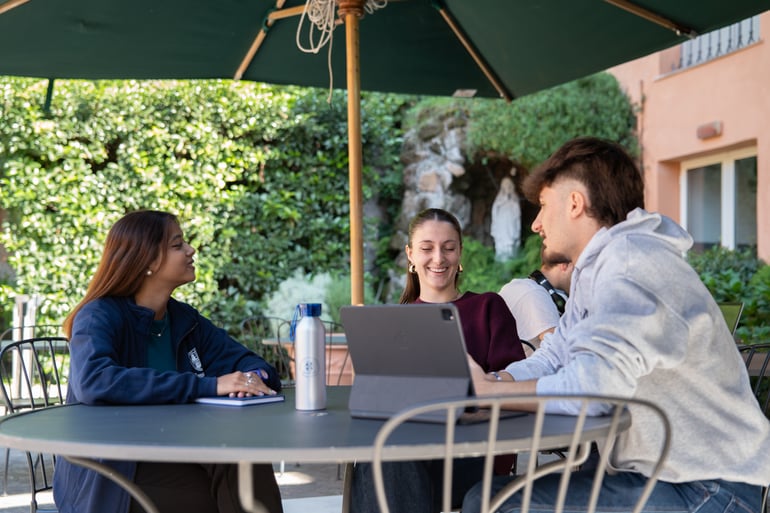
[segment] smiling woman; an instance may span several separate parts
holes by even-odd
[[[418,214],[412,222],[409,231],[409,241],[405,249],[409,263],[409,274],[406,288],[401,299],[401,303],[411,303],[418,299],[429,303],[449,302],[459,298],[458,281],[463,269],[460,262],[462,253],[462,241],[459,223],[454,217],[438,209],[429,209]]]
[[[462,324],[467,352],[486,370],[493,370],[497,362],[512,362],[524,358],[524,353],[516,332],[516,324],[502,297],[493,292],[460,292],[459,281],[463,268],[461,261],[463,245],[461,225],[455,216],[443,209],[429,208],[418,213],[410,222],[408,242],[405,251],[408,259],[407,282],[401,297],[400,303],[454,303],[458,309]]]
[[[455,216],[442,209],[431,208],[421,211],[410,221],[408,243],[404,249],[408,258],[407,285],[401,297],[401,303],[453,303],[457,308],[468,354],[487,372],[494,371],[498,363],[505,362],[511,363],[523,359],[525,355],[517,333],[516,322],[501,296],[493,292],[476,293],[472,292],[461,293],[459,289],[459,277],[462,272],[462,228]],[[441,482],[442,468],[441,461],[408,461],[390,463],[386,475],[387,489],[399,491],[389,500],[400,505],[399,510],[434,512],[440,511],[440,506],[434,499],[441,495],[434,486]],[[351,510],[361,513],[377,511],[370,464],[356,464],[352,473]],[[467,489],[481,478],[481,462],[474,459],[455,460],[454,466],[462,470],[463,479],[454,483],[453,495],[456,505]],[[514,456],[504,455],[495,459],[495,473],[507,475],[511,472]]]

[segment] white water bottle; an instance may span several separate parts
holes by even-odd
[[[321,410],[326,408],[326,383],[325,360],[325,332],[323,324],[320,319],[322,305],[317,303],[297,304],[291,326],[291,337],[294,342],[295,360],[295,409],[300,410]]]

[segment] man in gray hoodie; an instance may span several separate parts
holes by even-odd
[[[643,210],[644,190],[641,174],[632,159],[616,144],[593,138],[580,138],[567,142],[529,176],[523,184],[527,198],[541,207],[531,228],[542,237],[545,255],[574,262],[569,298],[560,324],[531,357],[486,375],[478,366],[471,366],[477,394],[590,394],[635,397],[659,404],[669,417],[673,428],[669,456],[646,509],[676,513],[715,513],[739,511],[759,513],[762,488],[770,483],[770,458],[761,455],[770,454],[770,426],[751,392],[747,371],[717,304],[683,256],[692,244],[692,237],[670,218]],[[605,477],[597,511],[617,513],[631,510],[652,469],[646,454],[659,447],[659,438],[639,412],[632,412],[632,426],[619,437],[609,464],[619,471]],[[568,504],[580,504],[582,495],[589,493],[593,473],[576,471],[571,481]],[[538,498],[556,497],[559,476],[544,477],[535,482]],[[466,495],[462,513],[479,511],[480,493],[478,485]],[[549,402],[548,412],[573,414],[571,401]],[[514,495],[499,511],[505,513],[518,510],[518,496]],[[549,511],[548,500],[531,506],[535,511]]]

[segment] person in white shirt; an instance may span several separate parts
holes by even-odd
[[[539,348],[542,340],[545,335],[554,331],[564,310],[564,306],[570,285],[570,280],[573,267],[570,262],[562,260],[549,260],[545,258],[541,249],[541,267],[526,278],[515,278],[501,288],[500,293],[516,320],[519,339],[529,343],[532,347],[525,344],[525,352],[529,358],[534,349]]]

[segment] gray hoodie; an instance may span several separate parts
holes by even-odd
[[[683,256],[693,243],[690,235],[668,217],[636,209],[621,223],[597,232],[576,261],[568,303],[557,330],[544,338],[541,348],[528,359],[511,364],[507,369],[517,380],[538,379],[538,394],[580,393],[635,397],[656,403],[667,413],[673,428],[670,455],[660,478],[671,483],[716,479],[760,485],[770,484],[770,458],[757,456],[770,454],[770,425],[753,397],[744,363],[717,304]],[[649,475],[653,465],[648,455],[658,451],[661,433],[655,420],[632,410],[632,427],[618,439],[611,461],[614,467]],[[550,402],[549,412],[574,413],[572,402]]]

